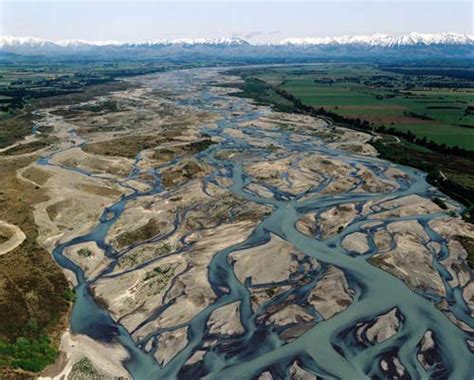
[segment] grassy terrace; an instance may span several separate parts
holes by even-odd
[[[364,66],[334,65],[325,64],[316,66],[292,66],[252,69],[236,69],[228,73],[241,76],[245,82],[236,96],[252,98],[262,104],[272,105],[276,110],[287,112],[298,112],[331,119],[339,125],[373,133],[377,131],[382,138],[373,142],[381,156],[389,160],[418,168],[427,172],[429,182],[438,187],[444,192],[463,203],[466,207],[464,218],[474,221],[474,117],[471,110],[474,100],[474,84],[470,75],[474,75],[474,70],[461,70],[465,78],[445,76],[424,76],[416,70],[416,77],[398,72],[403,69],[388,68],[384,71],[369,65]]]

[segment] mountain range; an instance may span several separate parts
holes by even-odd
[[[295,56],[299,57],[340,56],[398,56],[401,51],[409,53],[414,57],[472,57],[474,50],[474,36],[465,34],[449,33],[428,34],[412,33],[401,35],[392,35],[378,33],[370,35],[349,35],[333,37],[288,38],[275,43],[248,41],[238,37],[208,38],[143,41],[101,41],[67,40],[54,41],[32,37],[0,36],[0,52],[24,55],[65,55],[112,56],[137,53],[144,57],[182,56],[196,53],[213,56],[219,55],[237,57],[270,57]]]

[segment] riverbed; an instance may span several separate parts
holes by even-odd
[[[192,157],[203,167],[201,176],[168,188],[163,184],[163,173],[182,164],[180,158],[155,167],[148,162],[144,154],[136,155],[129,176],[113,180],[122,185],[146,172],[148,187],[143,190],[131,187],[115,202],[102,210],[98,221],[90,231],[57,244],[52,252],[59,266],[76,274],[76,297],[70,321],[71,333],[87,336],[105,344],[119,344],[128,352],[128,358],[121,364],[133,379],[207,378],[211,379],[300,378],[304,375],[327,379],[402,378],[438,378],[471,379],[474,369],[469,342],[474,340],[472,310],[465,295],[472,282],[472,274],[461,257],[454,260],[469,279],[453,283],[453,275],[444,264],[450,255],[449,241],[432,222],[436,220],[459,220],[430,202],[433,197],[443,197],[455,213],[462,207],[427,184],[425,173],[378,159],[367,146],[367,155],[353,154],[343,146],[365,146],[369,137],[326,124],[325,121],[276,113],[268,107],[256,105],[249,100],[230,96],[227,89],[218,86],[228,81],[221,69],[198,69],[155,74],[133,80],[153,90],[165,93],[166,100],[180,108],[214,115],[213,121],[195,127],[215,143]],[[164,202],[191,194],[183,188],[194,181],[216,205],[228,196],[232,211],[218,218],[209,210],[209,218],[216,225],[192,227],[185,222],[200,203],[183,205],[174,215],[168,230],[125,249],[114,246],[111,237],[131,208],[144,202]],[[116,294],[99,302],[97,295],[104,286],[166,261],[176,275],[163,289],[159,300],[150,301],[150,311],[131,327],[123,321],[140,312],[138,307],[119,317],[112,307]],[[176,307],[200,282],[191,285],[185,273],[199,273],[200,264],[188,258],[200,243],[210,260],[205,265],[207,298],[183,321],[166,324],[163,315],[181,313]],[[92,277],[85,275],[82,267],[64,253],[83,243],[95,243],[108,260],[107,265]],[[162,256],[153,257],[125,270],[118,270],[118,261],[133,250],[170,241],[175,235],[180,247]],[[380,326],[386,336],[376,341],[358,332],[392,311],[396,314],[395,331],[385,322]],[[72,128],[69,132],[76,145],[51,153],[37,162],[45,168],[57,166],[54,156],[87,143],[86,137],[78,138]],[[322,284],[330,278],[329,273],[337,274],[334,297],[341,299],[331,309],[327,309]],[[232,314],[222,314],[213,325],[226,327],[219,333],[213,332],[209,322],[217,311],[231,304]],[[205,251],[208,240],[224,229],[217,250]],[[172,297],[181,278],[186,278],[184,295]],[[374,237],[387,232],[389,243],[383,250]],[[424,265],[435,274],[418,278],[417,264]],[[225,237],[238,223],[246,228],[241,234]],[[275,315],[291,305],[299,310],[286,312],[283,323]],[[350,236],[357,239],[356,249],[347,248],[343,242]],[[403,254],[421,258],[404,267]],[[230,328],[221,320],[236,316],[237,320]],[[403,241],[409,241],[417,252],[403,249]],[[178,347],[175,352],[159,353],[169,345]],[[259,251],[263,265],[258,271],[251,271],[258,262]],[[98,176],[82,168],[79,175]],[[270,254],[263,255],[266,244],[272,244]],[[261,290],[265,290],[266,299],[257,301]],[[436,245],[436,249],[423,251],[419,249]],[[261,271],[268,275],[258,282]],[[62,165],[61,170],[78,170]]]

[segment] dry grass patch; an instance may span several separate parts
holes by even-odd
[[[34,141],[28,143],[20,144],[7,150],[4,152],[0,153],[0,155],[5,156],[19,155],[33,153],[37,151],[48,147],[53,144],[56,139],[52,138],[45,138]]]
[[[52,175],[46,171],[45,171],[34,166],[31,166],[22,172],[22,176],[27,179],[39,185],[44,185],[47,181]]]
[[[456,236],[456,238],[461,244],[466,251],[467,253],[467,261],[470,267],[474,269],[474,238],[468,237],[469,236],[464,236],[458,235],[460,236]]]
[[[12,236],[12,231],[8,228],[1,226],[0,227],[0,244],[7,242],[13,235]]]
[[[66,200],[63,200],[52,204],[48,206],[47,205],[46,211],[50,220],[55,221],[62,210],[66,208],[71,206],[72,202],[71,198]]]
[[[96,154],[100,155],[124,157],[134,159],[142,150],[154,148],[166,141],[162,137],[150,136],[127,136],[104,141],[87,144],[82,148],[84,152]]]
[[[166,223],[159,223],[154,219],[150,219],[146,224],[132,231],[128,231],[118,236],[115,241],[117,246],[121,248],[128,246],[132,244],[150,239],[159,234],[162,228],[166,227]]]
[[[116,197],[121,196],[122,192],[118,190],[113,188],[100,186],[89,184],[79,184],[78,189],[86,192],[92,194],[107,197]]]
[[[164,187],[168,188],[182,184],[188,180],[202,177],[205,173],[205,169],[197,162],[193,160],[188,160],[184,162],[171,168],[165,170],[162,174],[162,182]]]
[[[36,117],[26,112],[19,115],[7,118],[2,118],[0,122],[0,148],[6,147],[18,141],[23,139],[27,135],[31,134],[33,121],[37,118]]]
[[[168,146],[154,150],[150,157],[152,159],[160,163],[164,163],[170,161],[175,158],[198,153],[205,150],[209,147],[215,143],[211,139],[206,138],[206,139],[197,140],[190,143],[170,146]]]

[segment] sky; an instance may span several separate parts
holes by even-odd
[[[0,0],[0,35],[29,36],[54,40],[69,39],[135,41],[184,38],[237,36],[251,41],[272,42],[291,37],[319,37],[349,34],[364,34],[379,33],[398,34],[413,32],[427,33],[450,32],[473,34],[473,1],[457,1],[427,0],[416,1],[400,0],[395,2],[382,0],[360,1],[262,1],[168,1],[143,0],[139,1],[88,0],[78,1],[46,1]]]

